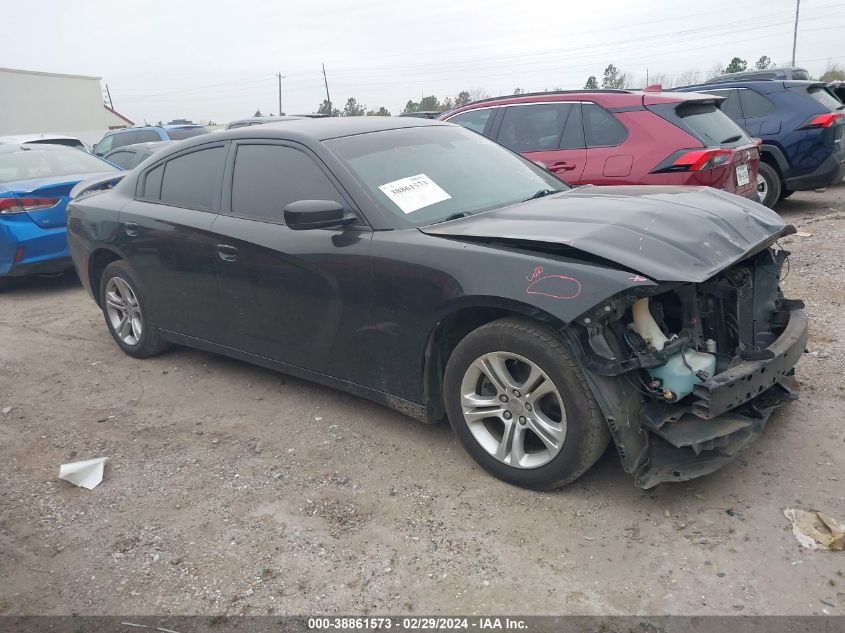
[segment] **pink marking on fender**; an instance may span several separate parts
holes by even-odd
[[[526,289],[526,294],[540,295],[563,300],[568,300],[576,298],[581,294],[582,286],[579,280],[563,275],[547,275],[532,282]]]
[[[635,282],[643,282],[648,281],[648,279],[644,277],[639,275],[634,275],[636,276],[629,277],[628,279]]]

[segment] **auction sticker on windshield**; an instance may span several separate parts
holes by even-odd
[[[424,174],[420,174],[391,182],[380,186],[380,190],[405,213],[408,214],[420,209],[451,198],[449,194]]]

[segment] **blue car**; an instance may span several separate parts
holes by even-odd
[[[707,93],[726,97],[720,106],[724,112],[749,131],[752,136],[762,139],[758,184],[759,201],[769,208],[795,191],[825,188],[841,180],[845,172],[845,105],[834,96],[823,83],[805,81],[759,80],[710,83],[676,89],[680,91]]]
[[[82,180],[96,176],[121,171],[116,166],[83,151],[65,146],[40,144],[0,144],[0,287],[11,277],[60,272],[72,267],[66,236],[66,209],[71,189]]]
[[[119,147],[136,144],[160,141],[175,141],[182,140],[211,132],[208,128],[202,125],[192,124],[176,124],[172,125],[136,127],[114,130],[106,133],[100,141],[95,144],[92,151],[98,156],[103,156]]]

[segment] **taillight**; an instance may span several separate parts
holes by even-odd
[[[722,148],[713,148],[711,149],[682,150],[673,154],[654,169],[652,173],[700,171],[713,168],[728,162],[734,150]]]
[[[48,209],[57,206],[62,200],[54,198],[43,198],[21,197],[19,198],[0,198],[0,214],[13,214]]]
[[[820,114],[813,117],[806,123],[798,129],[811,129],[828,128],[845,118],[845,114],[841,113],[826,113],[824,114]]]

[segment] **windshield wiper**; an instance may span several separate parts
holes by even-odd
[[[465,217],[472,215],[472,213],[465,211],[456,212],[449,215],[443,219],[432,223],[433,224],[438,224]]]
[[[721,141],[720,144],[734,142],[740,140],[741,136],[742,135],[733,135],[735,136],[728,137],[728,138]]]
[[[531,196],[523,201],[523,202],[532,200],[540,198],[554,193],[558,193],[558,190],[545,189],[541,189]]]

